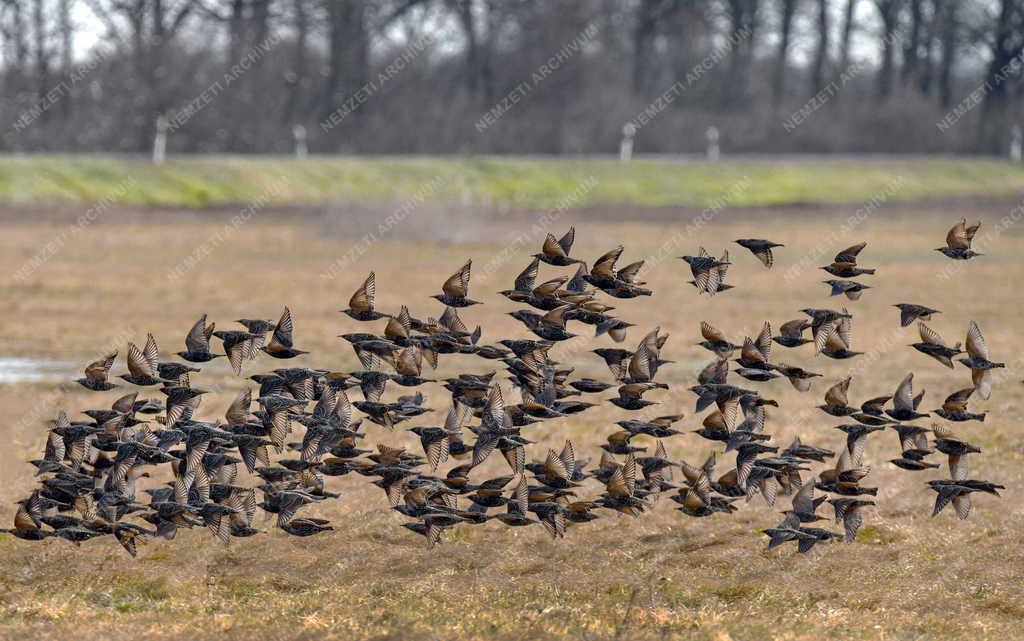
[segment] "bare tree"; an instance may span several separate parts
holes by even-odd
[[[787,66],[793,20],[797,5],[797,0],[780,0],[779,41],[772,83],[773,100],[776,104],[781,100],[785,87],[785,75]]]
[[[893,74],[895,65],[895,41],[899,28],[899,13],[901,6],[901,0],[875,0],[882,23],[881,44],[881,67],[878,73],[878,95],[883,98],[888,97],[892,89]]]
[[[985,86],[988,90],[983,105],[983,113],[980,121],[978,147],[980,151],[993,154],[1004,154],[1009,126],[1009,84],[1014,77],[1019,77],[1020,64],[1018,59],[1024,52],[1024,0],[1000,0],[998,18],[994,26],[994,35],[991,47],[991,58],[985,78]]]
[[[825,82],[825,78],[828,62],[829,40],[829,17],[827,0],[817,0],[817,42],[810,77],[812,94],[821,90]]]
[[[937,76],[939,101],[942,107],[947,108],[952,105],[952,81],[958,41],[959,23],[958,0],[941,0],[936,14],[941,17],[940,22],[941,26],[939,30],[940,52],[939,68]]]
[[[840,40],[839,53],[839,61],[840,69],[845,70],[850,66],[850,54],[851,40],[854,29],[854,15],[856,4],[856,0],[846,0],[844,7],[844,17]]]

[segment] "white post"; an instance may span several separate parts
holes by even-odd
[[[300,124],[293,125],[293,132],[295,156],[300,159],[304,158],[308,155],[308,151],[306,139],[306,130],[304,126]]]
[[[633,141],[636,131],[636,127],[631,123],[627,122],[623,127],[622,133],[623,137],[620,143],[620,162],[630,162],[633,152]]]
[[[706,130],[707,148],[707,158],[711,161],[718,161],[720,157],[719,134],[718,128],[712,125]]]
[[[152,159],[154,164],[159,165],[164,163],[166,152],[166,146],[168,123],[166,116],[162,114],[157,116],[155,127],[156,130],[153,145],[153,150]]]
[[[1011,161],[1015,163],[1020,163],[1022,159],[1022,138],[1024,138],[1020,125],[1014,124],[1011,130],[1011,139],[1009,149],[1009,156]]]

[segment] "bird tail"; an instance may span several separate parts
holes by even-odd
[[[873,268],[867,269],[869,268],[864,268],[863,270],[864,274],[871,275],[875,274],[876,270]]]

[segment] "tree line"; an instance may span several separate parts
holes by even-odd
[[[174,153],[291,153],[299,136],[313,153],[507,153],[586,154],[616,153],[628,122],[637,153],[702,152],[708,127],[717,128],[723,153],[772,152],[894,152],[1007,154],[1021,113],[1024,0],[0,0],[0,151],[64,151],[149,152],[160,120],[167,127],[167,148]]]

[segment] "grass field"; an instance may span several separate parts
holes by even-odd
[[[824,374],[809,394],[797,394],[783,378],[757,387],[782,406],[770,415],[768,429],[783,448],[796,435],[816,445],[838,449],[845,439],[833,419],[813,409],[827,386],[852,372],[851,403],[891,392],[910,370],[929,410],[971,380],[964,368],[951,372],[906,346],[918,339],[914,327],[900,329],[894,302],[922,303],[944,310],[931,324],[949,341],[961,341],[969,319],[980,323],[995,359],[1009,364],[989,401],[973,400],[972,409],[990,411],[987,422],[958,429],[984,452],[972,460],[972,475],[1007,485],[1003,498],[981,496],[969,521],[929,516],[934,495],[923,484],[939,473],[910,474],[887,463],[899,450],[892,432],[872,436],[866,454],[880,496],[855,544],[826,544],[803,556],[787,546],[767,553],[759,529],[777,524],[787,497],[770,510],[758,497],[732,515],[690,520],[664,499],[637,521],[610,513],[553,543],[541,528],[460,527],[431,551],[389,511],[382,491],[351,475],[327,482],[344,496],[307,512],[333,520],[338,531],[303,541],[274,531],[223,548],[205,531],[182,531],[174,541],[152,541],[132,560],[112,541],[28,543],[0,534],[0,637],[46,639],[198,638],[235,639],[737,639],[1008,639],[1024,630],[1024,545],[1020,537],[1024,472],[1024,361],[1018,339],[1024,224],[993,230],[1024,191],[1024,173],[1000,163],[942,161],[906,166],[907,194],[935,196],[949,189],[1004,196],[1007,204],[882,207],[849,232],[841,226],[869,195],[892,180],[892,168],[851,171],[839,166],[658,166],[643,180],[614,163],[569,162],[545,178],[545,160],[442,163],[445,172],[474,174],[473,193],[500,193],[503,169],[521,167],[524,207],[498,215],[482,210],[479,217],[427,205],[369,244],[365,239],[380,219],[355,206],[264,212],[226,233],[234,208],[185,213],[128,208],[109,212],[74,235],[23,277],[1,280],[7,311],[0,323],[0,354],[86,363],[110,342],[141,341],[153,331],[166,355],[181,349],[184,333],[202,312],[225,328],[241,317],[275,318],[286,303],[295,315],[296,345],[314,352],[290,363],[344,370],[356,365],[338,333],[369,330],[337,312],[371,269],[377,273],[378,307],[390,311],[405,303],[416,317],[439,314],[441,307],[427,297],[467,258],[474,259],[473,297],[485,302],[462,313],[468,325],[483,324],[485,342],[527,332],[504,313],[515,308],[499,295],[543,241],[535,227],[546,201],[580,176],[599,175],[602,205],[626,200],[638,206],[711,203],[717,187],[686,188],[672,178],[730,181],[758,169],[771,178],[753,178],[743,202],[770,204],[780,189],[845,206],[757,211],[730,207],[689,236],[693,210],[671,208],[643,218],[594,216],[585,207],[562,212],[552,232],[577,224],[577,254],[589,260],[622,241],[627,261],[664,254],[646,273],[654,298],[618,302],[616,314],[634,323],[627,346],[657,324],[672,335],[662,355],[677,362],[658,373],[671,390],[650,395],[664,414],[684,412],[683,430],[699,428],[687,380],[709,354],[697,346],[699,320],[708,319],[737,341],[769,319],[776,328],[804,308],[847,305],[855,314],[854,348],[868,354],[848,362],[816,358],[806,347],[777,357]],[[241,160],[175,162],[138,178],[153,190],[125,201],[191,205],[249,201],[280,171],[296,177],[290,197],[307,202],[339,194],[381,194],[400,201],[438,170],[427,160],[353,162],[312,160],[307,164]],[[36,482],[26,461],[42,451],[45,421],[58,411],[108,406],[119,392],[93,393],[48,382],[0,385],[6,447],[0,449],[0,520],[9,524],[15,502]],[[0,194],[17,201],[88,199],[119,181],[120,161],[30,160],[0,161]],[[78,212],[39,210],[38,218],[19,216],[0,238],[0,273],[14,275],[73,224]],[[576,417],[549,421],[530,433],[533,459],[570,436],[581,456],[597,459],[601,442],[626,412],[604,403]],[[862,263],[879,268],[860,302],[827,298],[823,272],[798,266],[827,264],[836,250],[867,239]],[[734,260],[729,279],[737,288],[711,299],[697,296],[679,256],[703,245],[716,254],[728,246]],[[954,270],[934,249],[960,215],[982,217],[986,256]],[[203,401],[202,417],[216,419],[246,381],[212,367],[195,380],[214,393]],[[555,349],[551,356],[577,366],[578,376],[609,377],[590,349],[611,344],[587,336]],[[785,243],[771,272],[730,241],[752,235]],[[689,433],[667,441],[670,456],[698,463],[712,450],[709,442]],[[437,376],[489,369],[481,359],[457,356],[443,360]],[[367,442],[413,445],[410,435],[369,426]],[[420,166],[395,184],[382,184],[394,162]],[[29,167],[47,163],[80,187],[67,187]],[[222,185],[178,194],[175,181]],[[443,388],[424,388],[434,408],[446,404]],[[179,276],[176,270],[204,244],[210,249]],[[789,184],[783,179],[791,170],[816,179]],[[957,166],[985,173],[977,186]],[[485,472],[503,473],[504,462],[489,460]],[[352,188],[331,181],[353,172]],[[597,495],[600,486],[590,481],[580,494]],[[253,372],[279,366],[261,358]],[[542,279],[568,271],[545,266]],[[858,175],[855,187],[840,175]]]
[[[11,156],[0,158],[0,201],[21,204],[75,204],[87,206],[115,197],[119,204],[191,208],[248,203],[262,194],[282,205],[313,205],[328,202],[362,202],[401,201],[433,184],[434,201],[494,209],[552,206],[574,191],[581,192],[574,205],[591,207],[615,205],[634,207],[708,206],[731,186],[748,176],[757,187],[736,194],[735,205],[773,205],[803,203],[860,203],[888,187],[898,175],[901,187],[892,195],[893,200],[950,199],[975,197],[1004,198],[1024,191],[1024,169],[1000,160],[950,158],[881,160],[850,157],[831,160],[744,159],[718,163],[640,160],[624,165],[613,159],[598,159],[383,157],[378,158],[312,157],[301,162],[287,157],[178,157],[158,167],[138,158],[110,157]]]

